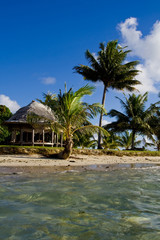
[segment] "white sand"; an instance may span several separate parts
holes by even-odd
[[[38,166],[43,167],[43,166],[47,167],[52,166],[50,167],[62,166],[66,167],[67,166],[83,166],[92,165],[121,164],[126,163],[124,164],[131,163],[152,163],[160,164],[160,157],[149,157],[151,156],[145,157],[138,156],[136,157],[131,156],[133,157],[124,156],[120,157],[116,156],[100,155],[81,155],[77,154],[79,155],[72,155],[70,159],[66,160],[63,160],[51,159],[38,155],[0,155],[0,167],[25,167],[25,166],[29,167],[34,166]]]

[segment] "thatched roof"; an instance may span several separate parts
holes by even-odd
[[[56,121],[56,119],[51,109],[47,106],[46,106],[39,102],[33,101],[31,103],[26,106],[19,109],[10,119],[5,122],[8,124],[15,123],[19,124],[17,123],[28,123],[28,116],[34,114],[34,115],[39,117],[38,123],[42,123],[46,122],[46,120]]]

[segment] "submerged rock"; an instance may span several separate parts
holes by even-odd
[[[143,224],[148,223],[150,222],[150,219],[145,217],[141,217],[135,216],[133,217],[131,217],[127,218],[127,222],[133,223],[136,224],[142,224],[145,223]]]

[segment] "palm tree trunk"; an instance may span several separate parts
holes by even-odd
[[[98,149],[102,149],[101,143],[102,139],[101,131],[99,129],[98,138]],[[103,94],[102,102],[103,108],[105,103],[106,92],[107,86],[104,85],[104,89]],[[102,127],[103,111],[101,111],[101,112],[99,122],[99,127]]]
[[[134,145],[135,135],[136,133],[133,129],[132,134],[132,141],[131,148],[133,151],[135,146]]]
[[[73,141],[71,136],[70,138],[68,138],[66,139],[63,152],[61,154],[61,158],[64,159],[68,159],[72,153]]]

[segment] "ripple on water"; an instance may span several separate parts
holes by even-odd
[[[38,177],[20,175],[16,176],[1,176],[0,201],[0,227],[1,239],[46,239],[81,239],[97,239],[112,239],[122,239],[137,240],[160,239],[160,183],[160,174],[159,169],[129,169],[125,170],[121,169],[110,172],[78,172],[55,173],[47,175],[42,175]]]

